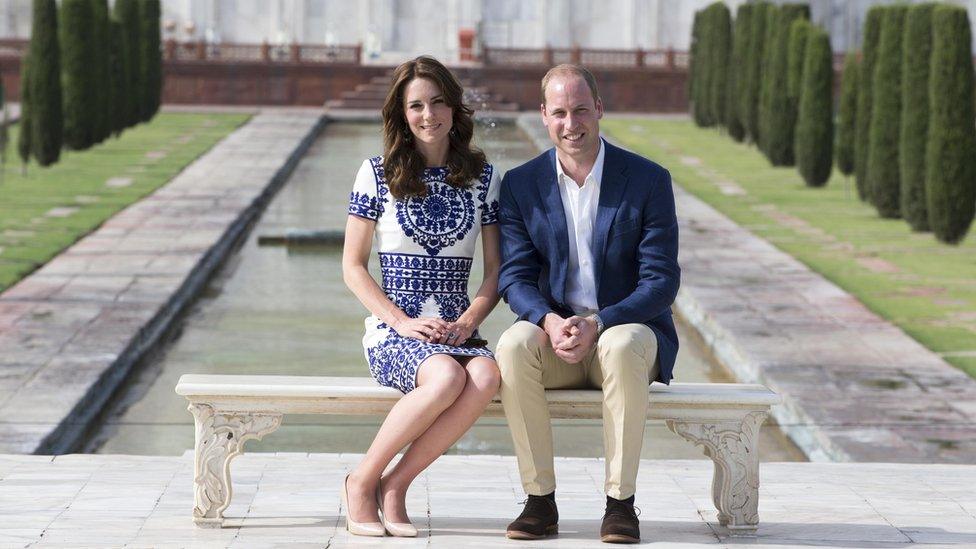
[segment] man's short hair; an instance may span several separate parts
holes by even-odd
[[[554,77],[560,75],[573,75],[581,77],[586,83],[591,92],[595,104],[599,99],[599,95],[595,78],[591,72],[581,65],[568,63],[558,65],[550,69],[545,75],[542,80],[541,87],[542,105],[546,105],[546,99],[545,94],[548,83]]]

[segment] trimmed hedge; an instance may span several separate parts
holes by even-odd
[[[869,9],[865,22],[862,49],[862,56],[858,81],[858,90],[855,132],[855,175],[858,194],[861,200],[868,200],[870,190],[867,179],[868,167],[868,145],[872,105],[873,77],[884,12],[887,8],[883,6],[875,6]]]
[[[141,119],[144,123],[150,121],[159,110],[161,94],[162,78],[162,59],[160,29],[160,0],[143,0],[140,4],[140,19],[142,26],[140,30],[141,40],[141,64],[143,89],[141,96],[142,100]]]
[[[752,15],[754,6],[750,4],[742,4],[737,10],[733,30],[733,39],[731,63],[732,70],[729,71],[729,87],[726,126],[731,137],[735,140],[740,142],[744,140],[746,135],[744,98],[747,93],[747,87],[748,81],[743,69],[748,66],[749,45],[752,29]]]
[[[727,120],[727,116],[729,72],[729,63],[732,46],[731,17],[728,7],[722,2],[715,2],[706,11],[708,18],[707,28],[709,33],[706,40],[710,42],[708,56],[709,84],[710,88],[709,95],[711,117],[714,123],[724,125]]]
[[[884,15],[872,86],[873,90],[872,110],[869,134],[867,178],[870,200],[882,218],[897,218],[901,215],[899,194],[901,182],[899,171],[899,145],[902,85],[901,80],[902,50],[902,37],[904,33],[904,22],[907,6],[895,5],[888,8]]]
[[[96,87],[99,83],[95,80],[98,62],[94,32],[94,16],[90,0],[62,0],[60,12],[60,40],[62,63],[63,109],[64,124],[63,133],[64,145],[70,149],[83,150],[92,146],[96,141],[95,133],[96,119],[100,114]]]
[[[794,111],[798,108],[801,93],[805,58],[805,51],[808,41],[808,35],[813,29],[812,25],[805,19],[797,19],[790,26],[789,34],[787,60],[787,96]]]
[[[927,204],[929,224],[938,240],[949,243],[957,243],[963,239],[972,221],[976,207],[976,134],[974,104],[974,73],[971,46],[972,42],[970,25],[965,8],[940,4],[934,10],[932,17],[933,41],[929,81],[930,113],[925,163]]]
[[[112,102],[112,91],[104,89],[110,85],[109,62],[111,52],[110,38],[109,15],[107,0],[90,0],[92,13],[92,32],[95,43],[96,54],[93,69],[96,88],[95,96],[93,134],[97,142],[101,142],[111,134],[112,115],[111,111],[115,103]]]
[[[30,72],[31,64],[29,51],[21,58],[21,94],[18,141],[17,146],[18,154],[25,168],[28,163],[31,156],[31,148],[32,144],[31,133],[32,123],[31,119]]]
[[[113,107],[110,112],[110,130],[117,137],[127,126],[127,121],[128,81],[126,70],[127,64],[127,51],[124,33],[121,22],[110,18],[109,23],[109,37],[110,51],[108,60],[109,68],[109,80],[111,84],[108,89],[108,94]]]
[[[704,48],[703,38],[704,16],[702,11],[696,11],[694,16],[690,49],[689,86],[689,94],[693,118],[698,127],[705,127],[707,123],[706,109],[707,105],[704,96],[703,76],[705,63],[703,52]]]
[[[752,12],[749,33],[749,42],[745,68],[746,78],[743,86],[742,105],[743,120],[747,135],[750,140],[758,144],[760,135],[759,124],[759,106],[762,75],[765,38],[766,34],[766,21],[770,6],[769,2],[755,2],[757,3],[746,4],[742,7],[751,6]]]
[[[779,17],[780,7],[776,5],[770,5],[766,11],[766,16],[763,55],[761,62],[761,69],[760,90],[758,110],[758,119],[759,147],[768,157],[767,148],[767,131],[772,91],[770,84],[773,61],[776,49],[776,39]]]
[[[851,52],[846,55],[843,67],[838,115],[835,156],[838,169],[845,175],[849,176],[854,172],[855,126],[859,74],[860,70],[855,52]]]
[[[113,9],[114,18],[121,23],[124,43],[123,60],[125,67],[125,82],[123,103],[120,107],[124,113],[125,127],[135,126],[140,120],[140,110],[143,103],[142,96],[142,76],[140,48],[140,32],[141,24],[140,17],[139,0],[116,0]]]
[[[810,26],[805,32],[807,36],[802,74],[802,89],[797,119],[795,149],[798,168],[807,185],[813,187],[820,187],[826,184],[832,172],[833,110],[832,102],[833,88],[833,55],[828,34],[821,29]],[[795,22],[793,28],[797,28]]]
[[[777,11],[774,36],[771,46],[773,53],[770,60],[769,74],[764,76],[764,85],[768,87],[766,113],[760,133],[764,135],[763,141],[768,159],[775,166],[786,166],[794,164],[793,142],[796,112],[790,108],[790,102],[787,94],[789,29],[795,19],[809,19],[809,7],[804,4],[783,4]]]
[[[912,5],[906,15],[902,54],[902,108],[899,147],[900,195],[900,214],[916,232],[929,230],[925,190],[925,147],[928,130],[929,106],[929,66],[932,48],[932,15],[936,3]]]
[[[30,103],[31,141],[30,152],[40,166],[48,166],[58,161],[61,152],[63,132],[61,75],[60,54],[58,40],[58,20],[55,0],[33,0],[32,33],[30,41],[30,51],[31,63],[29,90]]]

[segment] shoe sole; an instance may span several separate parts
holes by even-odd
[[[506,536],[508,539],[519,540],[537,540],[558,535],[558,525],[554,525],[546,528],[546,533],[541,535],[523,531],[513,530],[506,531]]]
[[[640,543],[640,538],[637,538],[625,535],[619,534],[609,534],[607,535],[601,536],[601,541],[605,543],[630,544],[635,544]]]

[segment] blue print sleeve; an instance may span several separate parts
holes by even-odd
[[[485,169],[491,171],[487,176],[487,186],[482,205],[481,220],[481,225],[488,225],[497,224],[499,220],[499,200],[500,178],[493,166],[487,165]]]
[[[350,197],[348,214],[375,221],[379,219],[382,212],[382,203],[379,196],[377,179],[374,162],[367,158],[363,163],[357,175]]]

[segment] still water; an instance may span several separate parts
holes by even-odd
[[[362,160],[381,152],[381,127],[377,124],[333,123],[326,128],[238,251],[226,263],[182,321],[176,338],[134,375],[85,449],[89,452],[164,455],[180,454],[194,446],[194,433],[185,400],[173,392],[179,376],[190,373],[369,376],[361,345],[363,321],[368,312],[342,283],[340,249],[324,247],[258,246],[258,236],[280,235],[289,229],[343,229],[348,195]],[[286,416],[282,427],[261,441],[248,442],[248,452],[365,452],[382,417]],[[514,124],[480,125],[476,139],[500,173],[537,155],[536,150]],[[677,323],[682,345],[675,371],[676,381],[734,381],[708,354],[693,331],[681,322]],[[556,455],[582,457],[602,456],[602,429],[599,421],[554,421]],[[504,419],[482,419],[450,450],[453,454],[512,454],[512,444]],[[663,423],[648,423],[642,457],[705,459],[698,449],[668,431]],[[767,424],[761,434],[761,456],[764,461],[805,460],[803,454],[774,426]],[[480,330],[492,345],[515,317],[501,302]],[[468,291],[475,292],[480,284],[480,263],[476,261]],[[370,268],[379,280],[375,259]]]

